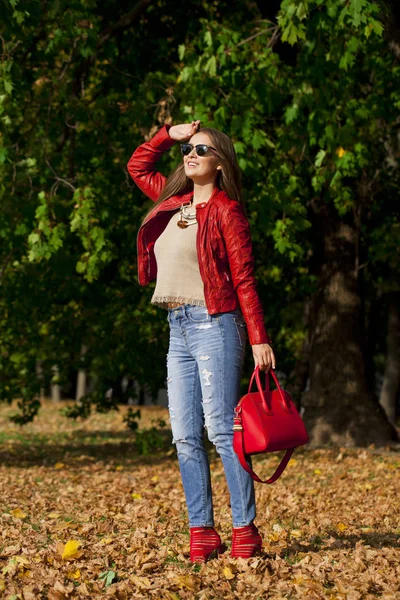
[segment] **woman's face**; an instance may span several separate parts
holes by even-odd
[[[185,173],[188,178],[192,179],[194,183],[202,185],[215,181],[218,171],[218,167],[221,169],[220,160],[213,150],[209,150],[206,156],[198,156],[195,147],[194,147],[189,155],[183,157]],[[189,143],[195,146],[199,144],[205,144],[214,147],[212,141],[208,135],[199,131],[190,138]]]

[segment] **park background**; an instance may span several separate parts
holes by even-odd
[[[394,557],[399,546],[398,445],[400,370],[399,261],[400,11],[397,2],[360,0],[183,1],[3,0],[0,6],[0,378],[3,503],[0,588],[8,598],[63,598],[104,592],[117,597],[214,598],[227,597],[320,598],[396,598],[400,566]],[[242,171],[245,203],[252,233],[258,285],[282,383],[291,392],[304,417],[311,441],[272,490],[258,489],[260,510],[274,561],[261,560],[252,567],[208,564],[200,574],[185,565],[187,534],[176,461],[170,452],[165,408],[131,409],[125,404],[155,400],[164,386],[168,331],[165,311],[150,305],[152,289],[138,286],[136,248],[137,229],[150,204],[130,179],[126,167],[133,150],[165,124],[195,120],[226,132],[233,139]],[[87,550],[66,552],[61,542],[62,527],[50,520],[63,519],[65,533],[75,533]],[[220,509],[227,510],[220,467],[216,457],[213,471]],[[160,169],[166,174],[181,160],[177,145],[161,159]],[[253,361],[248,349],[243,384],[245,391]],[[91,537],[110,548],[104,561]],[[121,525],[136,519],[132,540]],[[160,553],[157,543],[161,536],[173,547]],[[83,503],[81,516],[72,508],[75,495]],[[180,493],[170,506],[159,499],[176,493]],[[266,458],[258,463],[265,472],[274,464]],[[72,571],[68,560],[83,561]],[[97,526],[99,506],[105,521]],[[125,557],[137,553],[131,564]]]

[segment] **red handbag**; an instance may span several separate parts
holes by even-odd
[[[281,388],[274,372],[270,371],[278,389],[270,391],[269,386],[269,372],[265,377],[265,390],[263,391],[260,380],[260,371],[258,365],[254,370],[249,384],[248,393],[242,397],[235,409],[233,445],[235,451],[243,468],[249,473],[256,482],[271,484],[276,481],[284,471],[296,447],[306,444],[309,440],[305,426],[288,392]],[[253,454],[273,452],[282,450],[287,450],[274,474],[268,479],[264,481],[257,476],[247,462],[246,458]],[[258,391],[250,392],[255,377]]]

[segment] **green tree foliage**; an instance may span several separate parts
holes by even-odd
[[[304,305],[317,289],[321,258],[319,249],[324,232],[315,228],[314,207],[329,206],[338,221],[355,223],[358,234],[357,265],[365,279],[367,300],[377,294],[377,285],[396,289],[398,276],[396,236],[400,213],[391,206],[399,184],[397,126],[400,99],[399,70],[382,25],[390,15],[389,7],[365,0],[327,0],[282,1],[279,12],[265,18],[256,2],[202,2],[188,8],[187,3],[141,2],[134,4],[92,1],[50,4],[45,13],[40,2],[13,2],[1,4],[3,48],[0,78],[1,239],[0,272],[2,287],[0,349],[2,357],[0,383],[2,399],[21,397],[21,412],[28,421],[36,411],[38,387],[51,381],[56,363],[64,382],[72,368],[84,365],[98,383],[90,400],[106,408],[116,404],[103,398],[106,389],[125,374],[151,386],[154,394],[165,378],[166,315],[149,304],[151,291],[137,286],[135,235],[148,203],[127,176],[125,165],[133,149],[165,122],[196,119],[227,132],[233,139],[242,170],[248,216],[251,221],[261,295],[266,309],[266,319],[282,369],[289,373],[303,353],[307,335],[313,336],[312,324],[303,322]],[[180,158],[176,147],[164,159],[160,168],[166,173]],[[83,343],[89,348],[83,360],[79,354]],[[39,360],[43,375],[34,375]],[[291,60],[285,48],[293,47]]]

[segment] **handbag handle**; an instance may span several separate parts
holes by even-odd
[[[265,373],[265,392],[269,392],[269,374],[271,374],[276,386],[279,393],[281,408],[288,412],[292,412],[290,404],[287,401],[283,393],[277,378],[273,370]],[[257,387],[261,397],[265,403],[263,391],[260,378],[260,370],[258,364],[254,369],[252,376],[249,383],[248,393],[250,393],[254,378],[256,379]],[[269,409],[266,405],[267,413]]]

